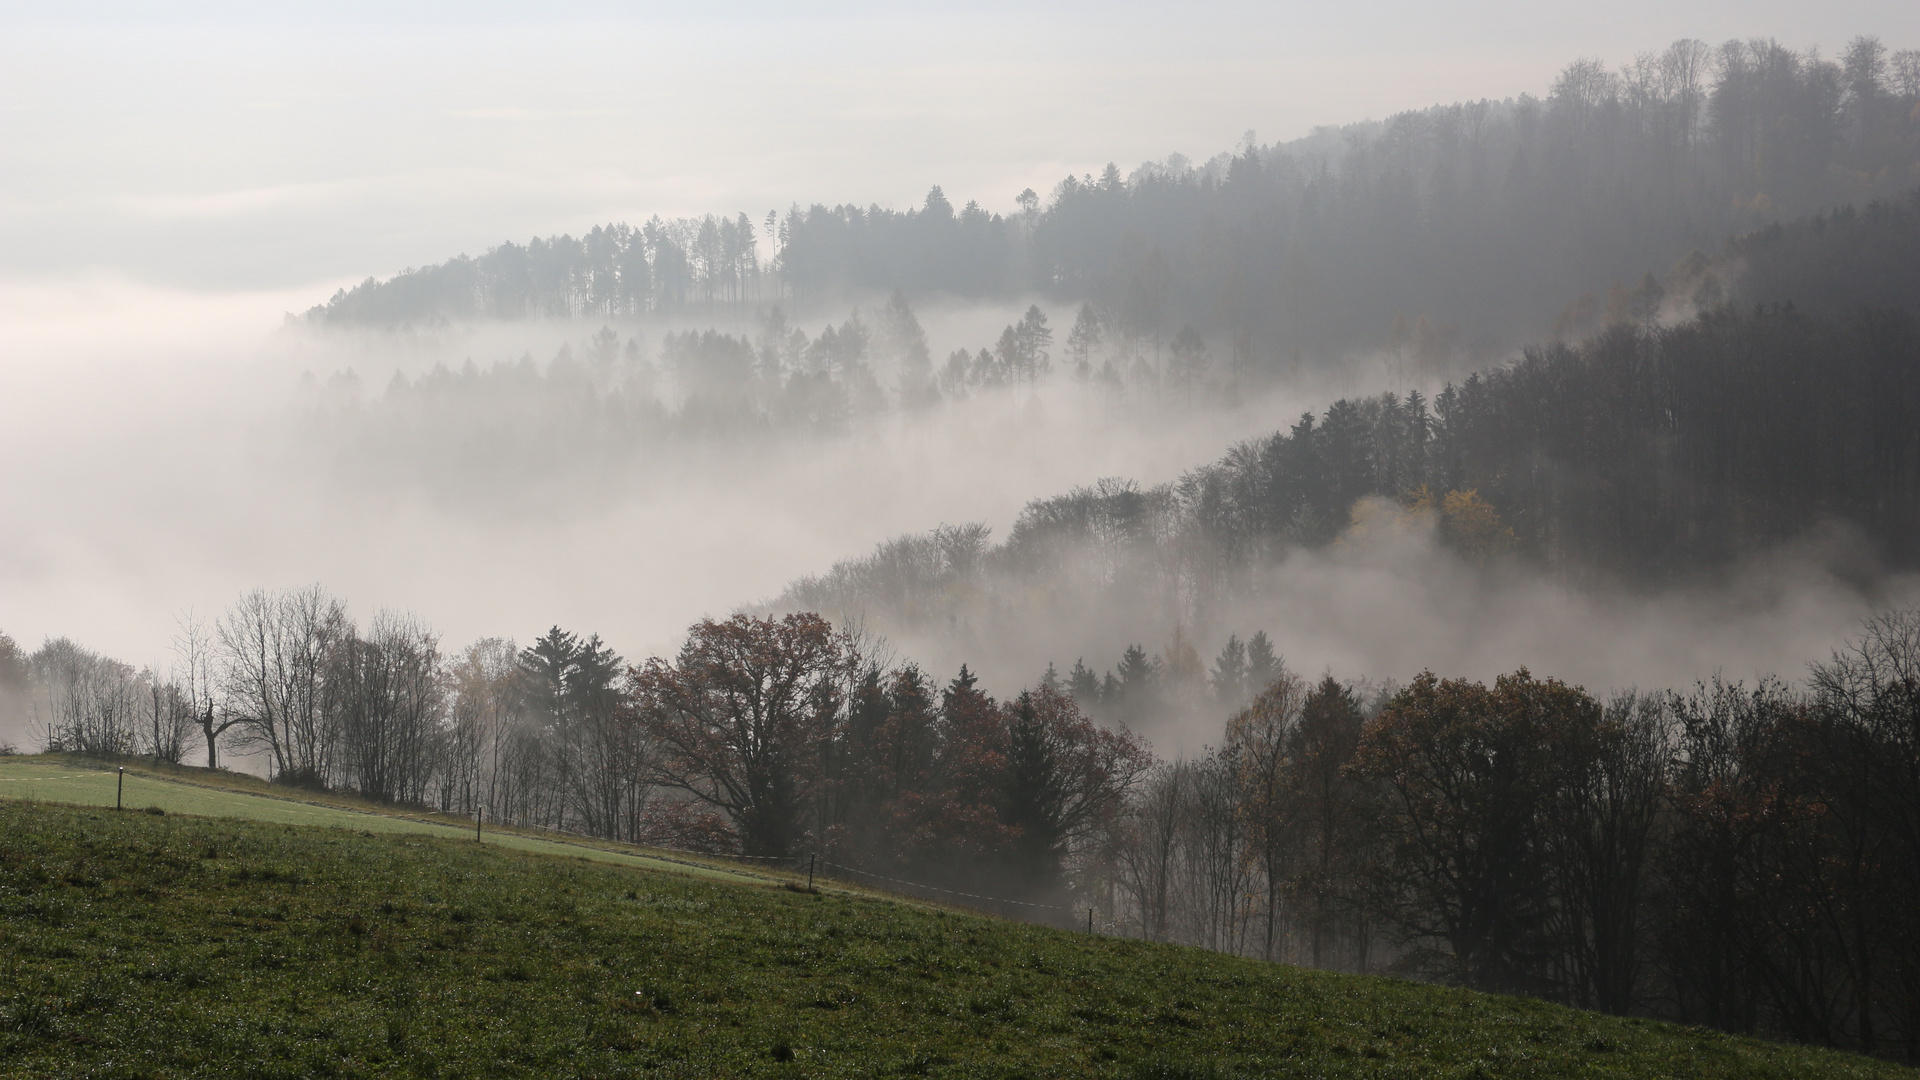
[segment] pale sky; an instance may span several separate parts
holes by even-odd
[[[1001,210],[1027,185],[1046,193],[1061,176],[1183,153],[1198,160],[1232,147],[1251,129],[1265,142],[1437,102],[1545,91],[1555,71],[1579,55],[1619,64],[1680,37],[1768,36],[1835,54],[1855,33],[1877,33],[1892,48],[1920,46],[1920,4],[1890,0],[1801,3],[1436,4],[1394,3],[729,4],[482,4],[332,3],[320,15],[255,4],[4,4],[0,22],[0,277],[34,279],[102,274],[158,286],[227,291],[313,287],[319,300],[333,285],[525,237],[644,216],[745,211],[757,219],[796,200],[916,205],[931,184]]]

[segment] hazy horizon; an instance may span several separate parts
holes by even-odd
[[[160,662],[177,613],[215,614],[245,588],[328,585],[365,618],[384,606],[413,610],[456,647],[480,635],[529,635],[553,623],[604,634],[632,659],[673,648],[689,620],[775,597],[786,584],[897,535],[976,520],[1004,533],[1027,501],[1115,475],[1162,483],[1341,395],[1387,387],[1329,369],[1318,382],[1278,384],[1225,412],[1121,421],[1061,387],[1004,392],[819,442],[754,475],[710,462],[573,508],[554,538],[511,497],[486,516],[450,511],[404,488],[354,489],[335,474],[345,448],[288,441],[297,378],[354,368],[375,393],[393,371],[463,356],[406,342],[335,338],[304,346],[280,324],[343,285],[529,237],[648,217],[777,209],[816,202],[917,206],[930,185],[1003,212],[1025,186],[1046,194],[1062,176],[1231,149],[1251,130],[1268,143],[1436,103],[1546,93],[1556,73],[1579,56],[1618,66],[1680,38],[1778,37],[1795,48],[1876,33],[1895,49],[1920,41],[1920,10],[1855,2],[1825,9],[1640,6],[1603,19],[1487,4],[1475,19],[1413,5],[1347,10],[1042,6],[953,15],[838,4],[807,11],[751,7],[726,17],[586,5],[526,18],[501,5],[456,17],[438,8],[346,7],[325,18],[274,18],[209,3],[160,20],[131,7],[13,5],[0,23],[0,135],[12,151],[0,164],[0,452],[27,466],[6,483],[10,519],[0,529],[0,628],[29,648],[63,634],[136,663]],[[1642,679],[1743,664],[1742,675],[1799,662],[1871,605],[1818,570],[1741,600],[1682,603],[1698,625],[1747,619],[1741,635],[1665,656]],[[1565,646],[1591,612],[1561,584],[1524,581],[1499,600],[1549,613],[1543,632],[1499,639],[1514,656],[1452,643],[1431,655],[1479,669],[1564,657],[1572,676],[1632,682],[1636,671]],[[1351,665],[1342,675],[1405,678],[1419,662],[1419,642],[1344,624],[1340,639],[1305,646],[1304,666]],[[935,352],[981,348],[1028,300],[955,309],[934,296],[921,306]],[[1284,587],[1326,609],[1326,581],[1379,582],[1429,562],[1331,567],[1322,582],[1289,570]],[[1099,638],[1064,629],[1059,652],[988,677],[1013,687]],[[483,364],[519,355],[519,339],[478,330],[465,355]],[[1422,600],[1430,629],[1465,602],[1447,586]],[[1619,627],[1660,627],[1662,609],[1626,607],[1607,617]],[[1073,313],[1063,299],[1052,311],[1062,341]],[[598,320],[550,333],[584,337]]]
[[[315,333],[266,314],[293,293],[204,296],[122,286],[64,302],[60,291],[0,293],[22,315],[9,322],[35,358],[0,370],[0,456],[36,464],[8,482],[15,513],[0,532],[0,628],[29,650],[58,637],[164,672],[181,615],[214,621],[246,590],[326,587],[363,623],[385,608],[417,616],[452,654],[482,636],[529,640],[551,625],[600,635],[631,662],[675,651],[689,623],[773,600],[786,585],[901,534],[979,520],[1001,540],[1026,502],[1115,475],[1160,484],[1339,396],[1386,385],[1309,380],[1251,395],[1233,409],[1135,411],[1105,404],[1069,380],[978,395],[923,414],[895,413],[844,435],[801,439],[777,455],[681,453],[653,461],[636,484],[588,469],[583,498],[498,484],[497,497],[476,499],[403,477],[387,483],[349,465],[349,445],[317,441],[301,428],[300,375],[357,367],[372,402],[389,376],[467,353],[483,363],[516,355],[531,335],[587,335],[588,323],[537,323],[509,335],[483,326],[436,340]],[[1522,567],[1487,578],[1423,534],[1365,535],[1323,551],[1299,551],[1268,572],[1260,591],[1218,613],[1196,642],[1209,657],[1228,632],[1268,631],[1294,670],[1377,682],[1406,680],[1423,668],[1484,678],[1523,665],[1604,691],[1712,676],[1798,678],[1874,609],[1920,599],[1920,578],[1899,573],[1863,590],[1846,575],[1849,538],[1829,533],[1744,563],[1717,581],[1678,590],[1592,590]],[[1095,601],[1080,617],[950,638],[871,623],[898,661],[917,661],[943,680],[964,661],[999,695],[1033,683],[1048,662],[1110,668],[1128,643],[1159,650],[1173,629],[1148,607]],[[937,354],[1013,310],[925,311]],[[1215,719],[1197,716],[1146,730],[1166,752],[1197,749]],[[82,443],[61,438],[88,414],[112,418]]]
[[[537,235],[579,231],[609,220],[744,211],[755,218],[797,202],[914,207],[932,184],[1003,213],[1026,186],[1045,195],[1061,178],[1183,153],[1197,160],[1234,147],[1248,130],[1270,142],[1444,102],[1545,93],[1556,72],[1580,56],[1618,66],[1685,36],[1710,42],[1761,35],[1834,54],[1853,34],[1876,33],[1896,47],[1920,38],[1920,14],[1906,6],[1858,1],[1830,6],[1638,4],[1597,17],[1498,2],[1464,13],[1402,3],[1365,8],[1045,4],[939,12],[867,4],[751,5],[720,15],[661,5],[574,4],[527,13],[512,5],[344,5],[323,16],[262,15],[240,4],[176,5],[162,18],[135,4],[9,5],[0,42],[0,132],[11,151],[0,165],[0,278],[123,281],[207,291],[304,290],[317,303],[339,285]]]

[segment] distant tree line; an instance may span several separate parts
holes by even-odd
[[[885,304],[825,325],[812,337],[776,306],[763,314],[755,333],[735,335],[709,329],[666,332],[651,357],[637,338],[605,326],[582,341],[564,343],[544,365],[527,355],[482,366],[469,361],[457,371],[442,364],[411,378],[397,371],[379,394],[369,394],[354,369],[303,379],[299,423],[303,433],[338,448],[333,457],[346,468],[367,470],[369,479],[413,474],[449,494],[450,485],[482,478],[488,485],[519,473],[545,478],[563,464],[571,474],[591,462],[595,475],[648,465],[648,452],[680,444],[749,442],[799,435],[827,435],[857,429],[894,410],[918,410],[994,388],[1038,382],[1050,375],[1053,330],[1037,305],[1006,327],[992,347],[956,351],[936,370],[925,331],[904,295],[897,291]]]
[[[1920,190],[1901,198],[1799,219],[1734,238],[1713,256],[1691,251],[1664,273],[1575,298],[1563,307],[1547,340],[1506,371],[1467,380],[1445,401],[1403,397],[1379,430],[1353,436],[1354,416],[1379,412],[1378,404],[1346,402],[1309,431],[1324,478],[1289,481],[1291,494],[1268,490],[1267,520],[1256,530],[1314,543],[1338,532],[1355,492],[1401,498],[1425,482],[1437,501],[1456,489],[1529,515],[1536,532],[1515,521],[1524,547],[1553,556],[1593,554],[1599,539],[1577,536],[1565,553],[1537,531],[1600,504],[1568,502],[1568,494],[1624,501],[1685,498],[1706,458],[1647,457],[1644,446],[1617,461],[1577,440],[1650,438],[1660,447],[1687,434],[1744,439],[1749,455],[1800,426],[1855,490],[1832,505],[1786,507],[1789,528],[1802,510],[1852,519],[1892,461],[1861,471],[1832,409],[1904,401],[1902,338],[1920,292]],[[1071,379],[1104,408],[1185,413],[1239,401],[1264,376],[1241,340],[1223,341],[1184,323],[1156,357],[1088,302],[1059,330],[1036,304],[979,349],[953,349],[941,363],[907,296],[897,289],[887,300],[807,333],[779,305],[762,311],[752,331],[668,330],[653,348],[607,324],[538,364],[532,356],[395,377],[371,396],[351,369],[307,382],[300,430],[337,448],[330,458],[378,483],[414,478],[444,495],[462,495],[458,485],[524,478],[529,482],[650,467],[662,450],[689,443],[740,443],[860,430],[895,410],[917,410],[1054,379]],[[1456,358],[1451,330],[1424,317],[1394,320],[1377,374],[1403,384],[1433,384]],[[1670,540],[1646,534],[1694,528],[1686,516],[1721,509],[1617,506],[1623,521],[1599,529],[1637,535],[1606,557],[1648,553]],[[1640,565],[1658,576],[1725,559],[1729,524],[1707,524],[1694,556],[1662,551]],[[1776,396],[1784,379],[1807,379],[1825,413],[1773,414],[1803,403]],[[1507,411],[1551,398],[1555,412],[1531,420],[1439,415],[1439,410]],[[1778,522],[1731,526],[1734,546],[1778,534]],[[1481,432],[1466,476],[1456,434],[1471,422]],[[1764,377],[1752,385],[1730,373],[1750,348]],[[1551,455],[1553,472],[1513,466],[1524,453]],[[1373,448],[1368,462],[1338,443],[1356,436]],[[1585,471],[1596,451],[1603,472],[1596,489]],[[1864,389],[1861,380],[1888,382],[1892,396]],[[1693,373],[1666,386],[1678,363]]]
[[[598,227],[581,239],[565,236],[500,247],[343,291],[308,315],[317,322],[370,323],[752,309],[785,299],[807,308],[870,292],[1008,298],[1036,291],[1064,303],[1091,303],[1124,351],[1156,358],[1185,323],[1226,342],[1251,371],[1286,371],[1304,355],[1322,358],[1394,344],[1396,327],[1427,325],[1427,351],[1499,348],[1540,334],[1565,298],[1635,281],[1725,237],[1835,206],[1891,196],[1920,181],[1920,51],[1889,52],[1875,37],[1854,38],[1835,61],[1762,39],[1711,46],[1687,39],[1612,72],[1593,59],[1573,62],[1546,95],[1438,106],[1263,147],[1253,142],[1197,165],[1182,157],[1060,181],[1047,201],[1028,189],[1009,216],[953,202],[936,186],[918,208],[798,205],[757,225],[746,216]]]
[[[1064,922],[1089,909],[1105,931],[1349,971],[1391,973],[1920,1060],[1920,722],[1920,610],[1881,614],[1799,685],[1711,682],[1687,691],[1624,692],[1606,698],[1520,669],[1488,684],[1421,673],[1403,686],[1300,679],[1260,635],[1230,638],[1207,670],[1180,634],[1153,658],[1131,646],[1104,680],[1083,665],[996,702],[965,666],[942,686],[911,663],[888,664],[862,639],[811,614],[702,620],[677,654],[628,666],[599,640],[553,629],[524,650],[494,638],[449,656],[419,623],[387,612],[361,629],[322,589],[246,595],[210,628],[189,628],[170,673],[137,672],[61,639],[28,654],[0,636],[0,688],[39,719],[46,749],[180,760],[200,733],[210,764],[222,745],[261,756],[277,780],[610,838],[772,858],[825,858],[836,873],[876,874],[909,889],[951,889],[1025,917]],[[1231,712],[1214,749],[1158,760],[1119,718],[1147,719],[1184,695],[1204,695]]]
[[[765,291],[767,268],[757,253],[760,240],[754,221],[742,215],[665,221],[656,216],[637,229],[623,223],[594,228],[583,237],[534,238],[524,245],[506,242],[477,257],[460,256],[445,263],[408,270],[382,283],[370,278],[309,311],[309,320],[340,323],[415,324],[451,320],[604,317],[675,311],[727,310],[779,295]]]

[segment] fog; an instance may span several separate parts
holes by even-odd
[[[1258,570],[1247,588],[1178,628],[1208,666],[1231,633],[1243,640],[1263,630],[1291,671],[1315,679],[1324,673],[1378,691],[1426,671],[1486,681],[1523,667],[1604,694],[1633,689],[1686,691],[1717,676],[1750,684],[1771,676],[1792,683],[1860,631],[1862,620],[1877,611],[1920,604],[1920,575],[1901,574],[1860,581],[1860,538],[1836,525],[1730,568],[1709,582],[1668,590],[1582,587],[1521,566],[1477,567],[1437,540],[1432,516],[1407,515],[1396,505],[1376,499],[1357,508],[1355,524],[1324,550],[1290,550],[1275,564]],[[1099,674],[1114,668],[1127,646],[1138,644],[1152,657],[1168,657],[1179,618],[1162,599],[1116,599],[1124,590],[1062,590],[1042,601],[1021,603],[1019,584],[999,583],[1005,606],[981,610],[959,629],[906,625],[885,610],[856,610],[863,626],[897,653],[943,675],[967,662],[1000,694],[1036,683],[1050,662],[1062,679],[1078,659]],[[1195,682],[1140,727],[1159,753],[1191,755],[1220,740],[1226,712]]]
[[[1296,409],[1292,400],[1270,398],[1220,413],[1129,413],[1126,424],[1096,398],[1067,383],[981,396],[928,414],[884,414],[867,430],[746,454],[706,445],[612,473],[559,478],[576,497],[553,501],[540,485],[501,484],[487,497],[451,496],[337,466],[353,450],[300,425],[300,375],[356,367],[376,389],[397,369],[419,370],[449,353],[487,360],[589,333],[598,326],[527,328],[448,341],[350,337],[320,340],[278,326],[287,295],[200,296],[101,280],[71,291],[13,285],[4,294],[10,317],[9,363],[0,372],[0,458],[10,462],[0,550],[0,628],[29,648],[60,634],[133,663],[165,666],[178,615],[216,615],[246,589],[324,583],[364,618],[383,606],[413,611],[456,646],[487,634],[529,639],[553,624],[599,633],[632,659],[672,650],[689,622],[779,592],[787,582],[890,535],[953,520],[1007,524],[1025,501],[1113,470],[1162,481],[1230,440],[1266,430]],[[976,346],[987,314],[961,310],[929,325]],[[489,490],[482,476],[460,490]]]
[[[1114,475],[1157,485],[1338,396],[1393,386],[1389,366],[1360,363],[1218,407],[1179,407],[1117,398],[1064,378],[973,395],[923,412],[881,412],[841,434],[733,444],[718,438],[558,466],[534,445],[505,445],[489,459],[538,461],[526,474],[481,467],[420,470],[353,445],[353,429],[312,423],[312,382],[350,368],[362,375],[368,405],[392,373],[551,352],[600,328],[589,321],[453,328],[434,333],[315,333],[280,321],[302,293],[194,295],[99,278],[72,287],[7,286],[10,363],[0,370],[0,455],[13,464],[0,540],[0,626],[28,648],[60,634],[131,662],[165,668],[181,617],[216,615],[245,589],[324,583],[363,617],[385,607],[415,612],[454,646],[489,635],[529,639],[553,624],[600,634],[631,659],[673,651],[690,621],[768,603],[792,582],[900,534],[977,521],[1002,539],[1025,503]],[[1208,660],[1228,635],[1267,631],[1293,670],[1352,679],[1404,680],[1422,669],[1483,678],[1523,665],[1597,688],[1685,686],[1711,674],[1796,676],[1876,608],[1920,600],[1913,577],[1861,579],[1847,531],[1836,526],[1678,591],[1579,586],[1518,564],[1482,571],[1433,539],[1432,522],[1369,503],[1334,545],[1288,551],[1240,592],[1181,628]],[[1065,586],[1043,606],[1018,601],[932,633],[880,610],[828,610],[856,618],[895,655],[944,676],[968,662],[1002,695],[1034,682],[1050,661],[1063,672],[1078,658],[1103,672],[1129,643],[1163,650],[1183,609]],[[923,314],[935,354],[987,340],[1019,307],[931,306]],[[1202,708],[1168,716],[1147,733],[1166,750],[1191,749],[1216,736],[1221,718]],[[629,326],[633,338],[656,343],[674,324]]]
[[[1335,12],[1218,4],[1197,11],[1045,5],[970,17],[851,4],[709,16],[580,5],[556,14],[349,6],[326,18],[278,19],[205,4],[163,19],[116,5],[9,8],[0,40],[0,275],[0,453],[8,464],[0,529],[0,627],[29,647],[63,633],[134,663],[163,663],[179,616],[216,613],[244,589],[325,583],[364,616],[388,606],[414,611],[454,643],[561,626],[600,633],[630,658],[671,650],[689,621],[777,598],[790,583],[897,535],[977,521],[1004,539],[1026,502],[1111,476],[1157,485],[1341,396],[1409,387],[1403,365],[1329,347],[1308,373],[1266,344],[1273,382],[1232,402],[1157,406],[1055,380],[977,393],[924,412],[884,411],[833,435],[700,439],[588,460],[517,442],[528,432],[415,425],[388,409],[385,443],[367,423],[391,378],[578,350],[602,320],[313,331],[281,321],[363,278],[595,222],[823,203],[915,208],[933,183],[1013,219],[1014,193],[1103,167],[1233,147],[1250,128],[1273,140],[1429,103],[1543,91],[1570,56],[1626,56],[1681,36],[1769,33],[1800,47],[1873,30],[1897,46],[1920,35],[1920,15],[1904,6],[1614,8],[1606,20],[1492,4],[1477,18],[1415,6]],[[1271,632],[1295,669],[1388,679],[1429,667],[1482,676],[1523,664],[1598,686],[1682,683],[1713,673],[1797,672],[1872,608],[1911,596],[1911,585],[1835,571],[1834,539],[1765,554],[1674,594],[1602,587],[1517,568],[1489,577],[1407,527],[1284,556],[1246,596],[1187,629],[1210,651],[1226,633]],[[1067,615],[938,636],[872,619],[898,650],[940,671],[970,661],[1003,693],[1079,656],[1104,669],[1130,641],[1158,649],[1180,614],[1087,602]],[[984,347],[1036,297],[961,304],[914,297],[936,366],[949,349]],[[667,332],[712,324],[613,320],[649,364]],[[843,302],[793,319],[810,334],[848,314]],[[1042,301],[1063,339],[1076,305]],[[752,319],[737,313],[720,330],[751,335]],[[1502,343],[1456,362],[1500,362]],[[1223,360],[1228,330],[1202,325]],[[1388,334],[1379,312],[1356,342]],[[706,77],[722,60],[738,79]]]
[[[563,833],[839,876],[1097,933],[1445,984],[1888,1056],[1920,1044],[1886,987],[1917,984],[1912,731],[1920,598],[1920,4],[1471,4],[884,4],[344,3],[292,14],[222,1],[26,3],[0,12],[0,755],[223,768],[486,827]],[[20,1047],[60,1027],[81,1048],[91,990],[48,967]],[[452,1057],[407,1034],[415,994],[397,989],[387,1055]]]

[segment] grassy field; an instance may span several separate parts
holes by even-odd
[[[617,863],[585,848],[554,854],[476,843],[451,830],[379,828],[355,814],[346,828],[0,801],[0,1075],[42,1077],[577,1076],[1308,1077],[1914,1077],[1908,1070],[1855,1057],[1408,983],[1310,972],[1179,948],[1072,934],[873,896],[808,893],[762,880],[691,876],[681,864]],[[53,774],[35,779],[39,798],[54,790]]]
[[[158,808],[168,813],[237,818],[284,824],[323,826],[379,833],[393,832],[472,837],[472,820],[382,806],[345,796],[278,787],[247,775],[192,768],[158,768],[142,763],[127,766],[123,789],[117,795],[127,810]],[[0,757],[0,798],[105,807],[115,807],[117,777],[113,766],[90,760],[58,756]],[[719,861],[659,853],[651,855],[630,848],[586,840],[556,840],[524,831],[496,827],[482,830],[485,843],[546,854],[583,855],[591,859],[745,882],[765,882],[765,874],[730,869]]]

